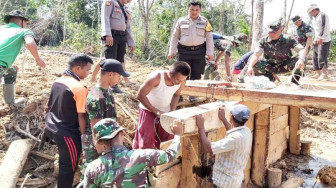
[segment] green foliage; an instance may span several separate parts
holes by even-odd
[[[332,31],[331,34],[331,43],[329,53],[328,60],[331,61],[335,61],[336,59],[336,31]]]

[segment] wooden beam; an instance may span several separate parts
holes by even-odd
[[[268,104],[289,106],[293,105],[301,107],[312,107],[325,109],[332,110],[336,110],[336,91],[331,91],[327,93],[322,92],[309,92],[305,90],[281,90],[277,89],[265,90],[252,89],[230,88],[217,87],[213,88],[209,87],[185,86],[181,92],[182,94],[187,95],[201,97],[206,97],[210,98],[228,100],[235,101],[252,102]]]
[[[301,154],[300,153],[300,109],[299,107],[291,106],[289,108],[289,147],[290,153],[297,155]]]
[[[255,115],[255,125],[253,138],[254,138],[253,146],[252,171],[252,182],[257,185],[263,187],[265,184],[265,178],[267,166],[266,162],[268,154],[269,135],[270,113],[270,108],[268,108],[256,114]]]
[[[32,140],[30,139],[24,139],[20,140],[17,140],[12,142],[8,149],[6,154],[1,164],[0,169],[0,183],[1,187],[12,188],[16,187],[16,184],[18,180],[24,165],[26,161],[32,145]]]

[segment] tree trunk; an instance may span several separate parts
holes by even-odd
[[[287,0],[284,0],[284,10],[283,15],[284,13],[283,18],[284,24],[286,22],[287,14],[286,9],[287,11]]]
[[[250,28],[249,37],[248,41],[249,39],[249,43],[248,47],[249,45],[249,50],[251,50],[252,46],[251,47],[252,41],[251,39],[253,31],[254,17],[254,0],[252,0],[251,7],[252,7],[251,11],[252,9],[251,18],[251,23]]]
[[[262,36],[263,30],[263,23],[264,5],[264,0],[257,0],[255,6],[255,10],[256,14],[254,17],[253,29],[253,33],[252,44],[251,49],[254,50],[258,43],[258,42]]]
[[[224,34],[224,22],[225,8],[225,0],[222,0],[220,15],[219,31],[220,34]]]

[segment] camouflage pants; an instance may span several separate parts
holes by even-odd
[[[296,63],[298,60],[298,58],[292,58],[292,59],[285,61],[281,63],[276,63],[268,61],[262,60],[258,61],[253,68],[255,75],[264,75],[264,76],[269,78],[271,81],[275,81],[273,74],[283,73],[287,73],[291,71],[295,68]],[[302,74],[301,73],[300,69],[297,69],[294,74],[298,75]]]
[[[17,72],[13,67],[10,67],[6,72],[6,68],[2,66],[0,66],[0,82],[3,76],[4,78],[4,83],[7,84],[14,84],[16,80]]]
[[[204,78],[202,79],[206,80],[210,79],[211,80],[215,79],[219,74],[217,70],[214,66],[208,65],[206,65],[204,73]]]
[[[87,133],[83,134],[82,133],[81,139],[82,143],[83,155],[83,161],[81,167],[81,180],[85,179],[84,178],[84,176],[85,170],[89,163],[93,161],[99,157],[99,155],[96,149],[95,148],[92,137],[92,133],[85,132]]]

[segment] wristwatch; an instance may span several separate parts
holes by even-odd
[[[155,114],[158,116],[160,116],[160,112],[159,111]]]

